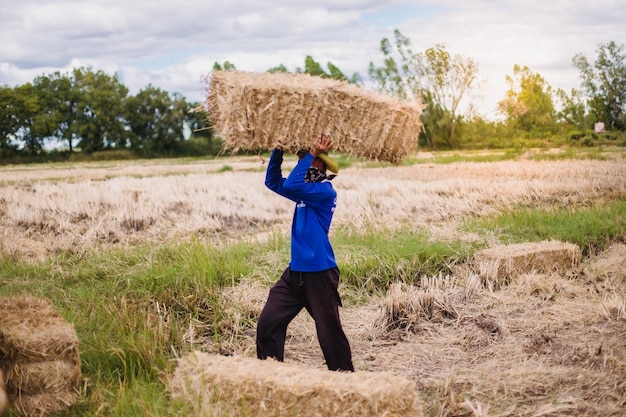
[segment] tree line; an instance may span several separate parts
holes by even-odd
[[[56,72],[36,77],[33,81],[13,88],[6,86],[0,86],[0,101],[3,115],[0,119],[0,158],[7,160],[19,154],[38,155],[47,148],[63,148],[69,155],[77,150],[89,154],[100,151],[118,149],[128,149],[138,156],[174,155],[179,152],[185,138],[184,129],[196,130],[205,126],[205,116],[193,111],[198,103],[189,103],[178,93],[171,94],[150,84],[135,95],[130,95],[127,87],[120,82],[117,76],[90,69],[78,68],[69,73]],[[210,131],[206,131],[203,136],[210,139]]]
[[[420,99],[424,105],[422,119],[424,130],[415,135],[421,146],[437,149],[508,147],[539,140],[565,140],[592,141],[599,136],[593,129],[599,121],[606,129],[605,138],[626,146],[626,56],[623,46],[612,41],[598,46],[594,63],[579,53],[571,59],[580,73],[581,86],[570,91],[554,90],[541,75],[524,66],[515,65],[512,74],[506,77],[509,88],[497,106],[503,120],[489,121],[476,112],[475,106],[484,85],[478,65],[472,58],[450,54],[442,43],[421,52],[415,52],[408,37],[395,29],[393,39],[383,38],[381,42],[382,64],[369,63],[368,74],[375,89],[403,100]],[[22,155],[48,157],[53,147],[62,155],[91,154],[101,151],[122,150],[138,157],[169,156],[216,153],[220,148],[213,141],[210,119],[199,102],[190,103],[178,93],[171,93],[149,85],[133,96],[115,75],[78,67],[69,73],[56,72],[36,77],[33,81],[16,87],[0,86],[0,162],[11,161]],[[302,68],[296,68],[296,72],[346,81],[358,85],[365,84],[358,72],[349,76],[329,61],[325,67],[307,55]],[[227,61],[214,64],[214,70],[236,70],[235,65]],[[267,70],[269,72],[290,72],[283,64]]]
[[[503,118],[500,122],[487,121],[475,112],[475,104],[480,95],[483,85],[479,76],[479,66],[472,58],[451,54],[440,44],[421,52],[414,52],[410,40],[396,29],[393,40],[384,37],[379,47],[384,57],[383,64],[378,66],[371,62],[368,71],[377,89],[402,99],[420,98],[425,106],[422,118],[424,129],[420,136],[420,144],[434,148],[511,146],[515,140],[552,139],[557,142],[561,138],[578,140],[582,137],[594,138],[596,122],[603,125],[608,139],[620,139],[624,145],[626,125],[626,56],[623,45],[618,45],[613,41],[597,46],[597,59],[592,64],[583,54],[577,54],[571,59],[581,76],[581,87],[567,92],[561,89],[554,90],[539,73],[533,72],[526,66],[514,65],[513,74],[506,77],[509,88],[498,105],[498,112]]]

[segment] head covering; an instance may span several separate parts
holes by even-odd
[[[335,174],[337,174],[339,169],[339,168],[338,164],[325,153],[321,153],[318,157],[319,158],[324,162],[328,170],[329,170]]]

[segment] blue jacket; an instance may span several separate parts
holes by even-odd
[[[314,272],[326,270],[337,266],[333,250],[328,237],[328,233],[336,205],[336,193],[330,181],[324,181],[317,183],[308,183],[304,181],[304,177],[314,158],[312,154],[308,153],[299,161],[287,178],[283,178],[281,168],[283,160],[283,151],[274,149],[272,152],[266,173],[265,185],[274,192],[291,200],[296,203],[292,224],[291,235],[291,256],[290,267],[292,271],[303,272]]]

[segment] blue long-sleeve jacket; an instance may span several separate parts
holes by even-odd
[[[328,233],[336,205],[336,193],[330,181],[326,181],[315,183],[308,183],[304,181],[304,177],[314,158],[309,152],[298,163],[287,178],[283,178],[281,168],[283,160],[283,151],[275,149],[272,153],[267,167],[265,185],[274,192],[291,200],[296,203],[292,224],[291,235],[291,256],[290,267],[292,271],[307,272],[323,271],[337,266],[333,250],[328,237]]]

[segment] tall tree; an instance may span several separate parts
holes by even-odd
[[[498,103],[498,109],[513,126],[527,132],[538,132],[552,131],[555,127],[555,111],[552,96],[552,89],[541,75],[533,72],[526,66],[513,65],[514,76],[507,75],[506,80],[509,85],[509,89],[506,93],[505,98]]]
[[[74,77],[68,74],[62,74],[58,71],[48,75],[43,75],[35,78],[33,84],[38,96],[41,107],[44,111],[43,117],[47,135],[53,137],[62,142],[66,142],[70,153],[73,152],[74,144],[78,127],[77,125],[81,115],[77,106],[80,99],[80,93],[76,85],[76,81]]]
[[[236,70],[236,66],[232,63],[228,61],[224,61],[223,65],[216,61],[213,66],[213,70],[216,71],[232,71]]]
[[[127,87],[120,83],[117,75],[111,76],[101,71],[94,72],[90,69],[74,69],[73,74],[79,94],[80,100],[77,104],[77,108],[80,115],[80,119],[77,126],[77,134],[80,138],[80,145],[82,151],[89,153],[100,150],[114,148],[124,148],[127,144],[127,134],[124,124],[124,112],[125,100],[128,93]]]
[[[24,100],[13,88],[6,86],[0,86],[0,117],[0,158],[5,159],[14,154],[18,151],[18,144],[16,140],[22,126],[23,120],[26,116]]]
[[[591,113],[595,116],[596,120],[604,122],[606,128],[621,130],[626,130],[626,55],[624,51],[624,45],[618,46],[615,41],[604,44],[600,44],[597,50],[597,58],[592,66],[583,54],[576,54],[573,59],[574,65],[579,69],[582,80],[582,87],[588,97],[588,104]]]
[[[318,76],[324,78],[337,79],[335,80],[346,81],[353,84],[358,84],[361,79],[359,73],[354,73],[351,77],[347,77],[336,65],[329,61],[327,65],[328,72],[324,69],[320,63],[316,61],[308,54],[305,59],[305,63],[304,68],[296,67],[296,73],[305,73],[314,76]],[[279,67],[270,69],[268,72],[276,72],[277,68],[284,68],[284,64]]]
[[[32,155],[36,154],[43,148],[45,139],[48,135],[49,130],[47,120],[45,113],[41,108],[36,92],[31,83],[26,83],[15,88],[17,110],[20,116],[18,136],[22,143],[23,149]]]
[[[573,88],[569,94],[564,89],[557,89],[556,94],[557,101],[560,103],[558,112],[556,113],[557,121],[569,127],[577,129],[587,129],[593,122],[587,112],[583,96],[581,91]]]
[[[135,95],[126,99],[126,118],[130,131],[130,146],[136,152],[151,156],[153,155],[172,154],[175,150],[177,143],[184,139],[183,131],[188,111],[188,106],[184,99],[176,93],[171,96],[167,92],[150,85]]]
[[[471,114],[473,110],[474,91],[479,87],[478,75],[479,69],[478,64],[473,59],[459,55],[451,55],[441,43],[421,53],[414,52],[409,38],[403,35],[399,30],[394,30],[395,44],[385,37],[381,42],[380,49],[384,56],[383,66],[377,67],[370,61],[368,73],[379,90],[404,100],[421,99],[426,106],[421,118],[425,127],[426,142],[432,147],[440,145],[451,147],[458,143],[456,129],[464,114]]]

